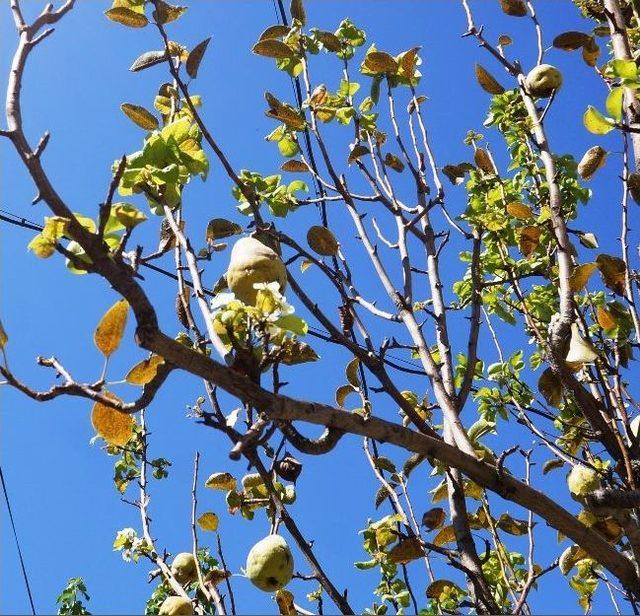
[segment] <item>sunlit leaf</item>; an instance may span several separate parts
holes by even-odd
[[[592,106],[589,106],[583,117],[583,122],[588,131],[594,134],[600,135],[604,135],[610,132],[614,127],[612,120],[603,116],[599,111]]]
[[[145,385],[155,378],[159,366],[164,363],[164,359],[157,355],[152,355],[152,356],[136,364],[126,375],[125,379],[129,384],[141,386]]]
[[[205,483],[205,487],[211,489],[225,491],[227,492],[235,489],[236,485],[236,480],[229,472],[218,472],[220,473],[215,473],[209,476]]]
[[[123,299],[118,301],[104,314],[95,331],[94,336],[94,341],[99,350],[108,358],[119,346],[123,337],[127,320],[129,305],[127,301]]]
[[[214,532],[218,529],[219,521],[217,514],[210,512],[205,512],[198,517],[197,522],[199,527],[204,531]]]
[[[143,14],[126,7],[115,7],[108,10],[104,13],[110,20],[132,28],[140,28],[144,27],[149,23],[147,17]]]
[[[96,402],[93,407],[91,415],[91,422],[98,435],[111,445],[123,447],[129,441],[133,434],[134,420],[131,415],[120,411],[112,407]],[[115,395],[106,392],[102,392],[115,401],[119,401]]]
[[[157,118],[143,107],[141,106],[128,103],[124,103],[120,105],[122,112],[137,125],[146,130],[154,130],[159,127]]]
[[[591,275],[598,267],[596,263],[585,263],[587,264],[580,265],[574,268],[569,280],[569,286],[574,293],[580,292],[586,285]]]

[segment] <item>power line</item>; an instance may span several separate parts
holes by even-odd
[[[421,368],[420,364],[407,359],[389,354],[385,354],[385,363],[397,369],[421,376],[425,376],[424,372]],[[28,219],[19,216],[5,209],[0,208],[0,220],[19,227],[38,231],[42,231],[43,227]],[[171,272],[147,262],[142,261],[140,265],[165,276],[177,280],[177,276]],[[330,333],[320,328],[309,326],[309,333],[315,336],[329,341],[332,339]],[[188,287],[193,288],[192,284],[189,280],[185,280],[185,283]],[[354,341],[361,349],[368,350],[366,347]],[[213,293],[205,289],[205,294],[213,296]],[[399,366],[393,362],[396,362],[407,366],[407,368]]]
[[[9,498],[3,472],[0,465],[0,479],[7,508],[19,557],[22,573],[26,588],[32,613],[34,616],[36,615],[36,611],[31,591],[28,577],[18,537],[15,525]]]

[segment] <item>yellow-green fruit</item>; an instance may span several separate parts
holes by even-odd
[[[273,592],[284,587],[292,578],[294,566],[292,554],[284,538],[278,535],[270,535],[255,544],[248,554],[246,566],[246,575],[256,587],[266,592]]]
[[[530,95],[535,97],[544,98],[549,97],[553,91],[559,89],[562,84],[562,76],[559,70],[553,66],[546,64],[541,64],[530,71],[527,76],[525,82],[526,88]]]
[[[226,276],[229,289],[234,293],[236,297],[246,304],[251,305],[255,304],[257,292],[253,284],[278,282],[280,286],[280,291],[283,292],[286,286],[287,278],[285,266],[276,252],[269,247],[252,237],[246,237],[237,241],[232,249],[230,261]]]
[[[187,584],[193,581],[197,578],[197,574],[196,561],[191,553],[179,553],[174,558],[171,565],[171,571],[178,583],[182,585]]]
[[[178,596],[171,596],[166,598],[159,608],[159,614],[169,616],[190,615],[194,614],[192,603],[188,599]]]
[[[571,471],[567,479],[568,486],[571,493],[577,496],[585,496],[600,488],[601,482],[598,473],[594,470],[588,467],[581,465],[575,465]]]

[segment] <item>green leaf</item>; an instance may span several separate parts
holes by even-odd
[[[606,109],[610,116],[619,122],[622,116],[622,107],[624,95],[624,89],[621,85],[616,87],[613,87],[607,97],[605,105]]]
[[[143,107],[128,103],[121,104],[121,109],[125,115],[137,125],[142,128],[150,131],[158,128],[158,119]]]
[[[112,213],[115,217],[125,228],[130,229],[147,220],[147,216],[132,205],[124,203],[117,203],[112,206]]]
[[[636,80],[638,75],[638,69],[634,60],[629,60],[615,59],[610,64],[613,72],[615,76],[624,79]]]
[[[108,10],[104,13],[107,18],[122,25],[134,28],[141,28],[149,24],[147,17],[143,14],[126,7],[115,7]]]
[[[308,331],[308,324],[302,318],[292,314],[281,317],[274,322],[276,326],[298,335],[305,335]]]
[[[596,109],[592,106],[589,106],[583,117],[583,122],[588,131],[594,134],[600,135],[604,135],[610,132],[614,128],[612,120],[604,116]]]
[[[197,73],[201,62],[211,39],[211,36],[201,42],[190,52],[186,62],[186,70],[189,76],[193,79],[197,77]]]

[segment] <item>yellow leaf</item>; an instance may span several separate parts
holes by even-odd
[[[533,218],[532,210],[528,205],[518,202],[514,202],[507,204],[506,209],[509,214],[515,218],[525,220]]]
[[[213,532],[217,530],[219,523],[219,518],[215,513],[211,512],[206,512],[198,517],[197,522],[200,528],[205,531],[209,531]]]
[[[55,251],[56,242],[42,233],[38,233],[30,242],[27,247],[27,249],[32,251],[38,258],[49,258]]]
[[[573,271],[570,277],[569,282],[570,289],[575,293],[580,292],[586,285],[591,275],[597,268],[597,263],[587,263],[576,267]]]
[[[0,322],[0,349],[3,349],[6,345],[8,341],[8,336],[3,326],[1,320]]]
[[[126,324],[129,307],[128,302],[124,299],[117,302],[105,313],[97,327],[94,336],[94,341],[99,350],[108,358],[119,346],[123,337]]]
[[[617,322],[614,316],[611,312],[606,309],[602,307],[597,307],[597,321],[601,328],[605,330],[612,330],[617,326]]]
[[[91,422],[98,435],[111,445],[124,446],[130,439],[133,434],[134,420],[132,416],[126,413],[121,412],[116,409],[98,402],[93,407],[91,415]],[[114,400],[119,400],[116,396],[105,392],[105,395]]]
[[[235,489],[236,485],[236,479],[229,473],[223,472],[221,473],[215,473],[210,476],[205,483],[205,487],[216,490],[227,491]]]
[[[129,27],[140,28],[145,27],[149,22],[145,15],[126,7],[122,6],[120,7],[115,7],[105,11],[105,15],[111,20],[113,21]]]
[[[137,125],[142,128],[150,131],[158,128],[158,119],[154,116],[142,106],[126,103],[120,105],[123,113]]]
[[[143,386],[150,382],[155,377],[159,366],[164,363],[164,359],[160,356],[156,355],[152,355],[151,357],[136,364],[127,374],[125,378],[129,384]]]
[[[448,580],[443,579],[441,580],[436,580],[427,586],[426,594],[428,598],[439,600],[442,594],[448,589],[453,589],[457,588],[456,584]]]

